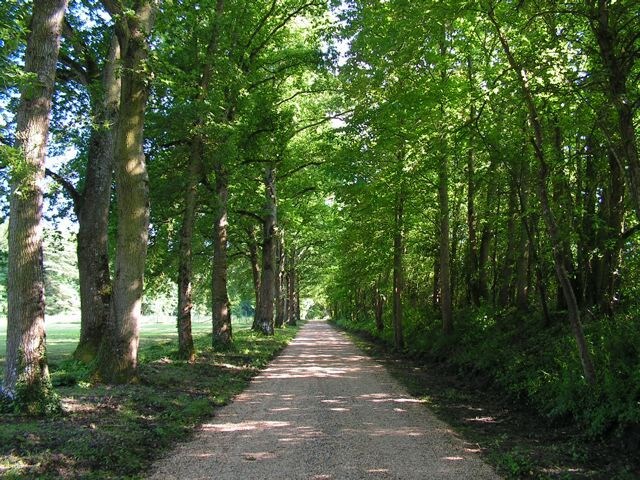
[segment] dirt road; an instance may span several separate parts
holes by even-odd
[[[363,355],[346,336],[324,322],[314,321],[305,325],[297,337],[267,369],[230,405],[220,410],[210,423],[204,424],[193,441],[181,445],[155,466],[151,479],[214,479],[218,480],[285,479],[472,479],[476,480],[500,478],[474,454],[475,446],[465,444],[454,436],[448,426],[435,418],[419,401],[408,396],[401,386],[387,374],[383,367]]]

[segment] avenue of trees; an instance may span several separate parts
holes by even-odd
[[[255,329],[268,335],[284,324],[295,324],[300,316],[300,265],[304,260],[302,213],[323,201],[309,168],[322,163],[320,142],[330,129],[329,98],[330,80],[321,48],[328,31],[328,4],[315,0],[247,2],[227,1],[169,3],[108,1],[20,2],[2,7],[3,46],[3,103],[16,112],[3,131],[2,166],[10,197],[7,271],[7,352],[3,394],[21,411],[43,414],[58,408],[48,377],[44,322],[43,219],[45,195],[49,197],[47,216],[70,216],[78,223],[77,258],[81,314],[80,342],[73,356],[92,366],[95,381],[123,384],[135,378],[143,291],[176,286],[179,356],[191,361],[195,354],[191,332],[191,313],[195,301],[210,306],[214,346],[233,341],[228,282],[244,282],[255,296]],[[48,154],[62,153],[69,161],[53,169],[44,161]]]
[[[497,1],[399,2],[351,1],[341,2],[339,35],[350,46],[339,72],[342,99],[352,111],[345,129],[336,135],[340,153],[327,173],[334,178],[339,221],[334,244],[334,272],[327,289],[333,317],[385,339],[395,347],[450,360],[464,369],[490,376],[521,400],[525,399],[552,415],[572,415],[587,421],[592,431],[602,432],[615,425],[638,425],[640,385],[638,302],[638,128],[640,100],[640,23],[637,1]]]
[[[640,197],[638,130],[640,99],[640,17],[635,0],[540,1],[272,0],[186,0],[171,2],[155,0],[39,0],[0,6],[2,102],[14,113],[2,132],[2,177],[9,189],[7,364],[2,394],[36,413],[51,395],[45,352],[42,222],[45,192],[58,207],[54,215],[71,217],[78,223],[77,256],[82,318],[77,358],[92,365],[96,382],[125,383],[135,378],[143,292],[174,288],[179,355],[187,361],[195,358],[190,319],[195,304],[206,305],[211,315],[213,346],[233,342],[230,288],[243,289],[255,305],[254,329],[268,335],[282,325],[299,321],[301,296],[312,297],[337,321],[387,340],[394,348],[451,362],[489,376],[509,392],[550,414],[585,419],[593,432],[639,425],[640,370],[638,309]],[[54,168],[44,160],[48,154],[77,152],[68,162]]]

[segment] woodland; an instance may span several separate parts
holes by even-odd
[[[638,153],[640,93],[640,6],[636,0],[477,0],[341,0],[18,0],[0,3],[0,182],[7,240],[0,243],[0,277],[6,282],[0,298],[7,317],[7,345],[1,403],[3,411],[49,417],[62,408],[47,367],[45,311],[57,300],[42,264],[57,251],[43,248],[45,232],[73,227],[82,331],[73,357],[87,367],[91,385],[129,385],[139,377],[138,349],[143,300],[169,297],[178,332],[174,358],[192,363],[199,356],[192,334],[192,311],[205,311],[211,322],[210,346],[222,349],[236,341],[231,320],[243,304],[253,316],[253,330],[266,337],[301,321],[301,299],[312,305],[308,316],[326,316],[342,328],[363,334],[410,358],[446,363],[462,376],[482,376],[506,396],[555,422],[576,424],[590,438],[615,437],[632,446],[640,443],[640,159]]]

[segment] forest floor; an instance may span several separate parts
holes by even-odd
[[[568,420],[562,424],[554,423],[521,405],[516,405],[507,399],[503,392],[493,388],[489,379],[462,374],[447,364],[414,359],[393,351],[384,344],[365,334],[349,334],[362,351],[383,363],[392,376],[401,382],[411,395],[424,401],[439,418],[452,426],[466,441],[477,445],[483,458],[495,467],[497,472],[507,478],[555,479],[628,480],[640,478],[640,453],[632,446],[615,437],[596,439],[588,438],[580,428]]]
[[[477,448],[454,435],[449,426],[439,420],[418,400],[408,395],[406,391],[379,363],[362,354],[347,336],[323,321],[309,321],[293,341],[250,385],[248,389],[201,427],[193,440],[182,444],[154,467],[153,480],[215,478],[221,480],[250,480],[278,478],[315,480],[386,479],[457,479],[492,480],[500,477],[476,455]]]

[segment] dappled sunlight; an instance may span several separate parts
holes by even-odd
[[[300,335],[234,402],[201,428],[200,436],[189,446],[189,462],[203,462],[207,472],[216,472],[216,477],[221,479],[277,477],[315,479],[336,478],[427,478],[421,472],[434,471],[443,473],[440,478],[464,478],[465,469],[458,466],[475,460],[475,452],[456,441],[447,426],[427,416],[423,401],[411,397],[401,391],[381,365],[357,353],[355,347],[342,335],[324,323],[312,322],[304,327]],[[489,470],[474,478],[493,478]],[[157,478],[185,478],[181,472],[177,476]]]
[[[498,422],[495,418],[490,416],[485,417],[464,418],[466,422],[489,423],[498,423]]]
[[[228,432],[251,431],[261,431],[272,428],[286,427],[290,425],[289,422],[265,421],[245,421],[247,422],[235,423],[211,424],[206,424],[202,426],[202,429],[206,431],[219,432]]]
[[[409,427],[399,428],[395,428],[382,428],[374,430],[370,432],[370,436],[374,437],[387,436],[395,437],[399,436],[412,437],[418,437],[426,435],[426,430],[415,427]]]

